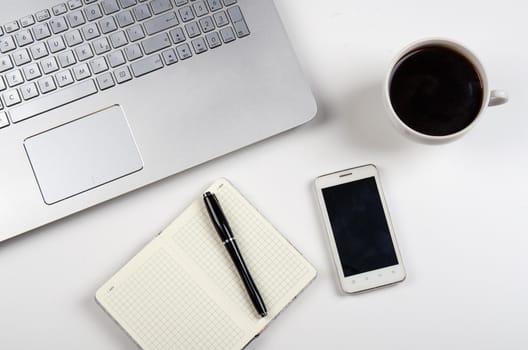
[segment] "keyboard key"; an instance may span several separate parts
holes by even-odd
[[[229,8],[227,11],[232,22],[234,22],[244,20],[241,12],[239,6],[236,6]]]
[[[4,26],[6,33],[10,33],[15,31],[19,29],[20,28],[18,23],[17,21],[13,21],[8,23]]]
[[[176,50],[180,59],[183,60],[190,58],[192,55],[189,45],[186,43],[176,47]]]
[[[49,10],[45,9],[45,10],[40,11],[35,14],[37,15],[35,15],[38,22],[41,22],[50,19],[51,17]]]
[[[42,42],[38,42],[38,43],[30,47],[31,54],[34,60],[35,59],[39,59],[48,55],[48,51],[45,44]]]
[[[234,4],[237,3],[237,0],[222,0],[225,6],[229,6]]]
[[[241,20],[243,21],[238,21],[233,23],[233,25],[237,34],[238,37],[241,38],[249,35],[250,33],[245,21]]]
[[[24,75],[27,81],[29,81],[33,80],[42,76],[40,69],[37,63],[33,63],[33,64],[28,65],[23,68]]]
[[[132,44],[134,45],[127,46],[124,50],[125,56],[127,57],[128,61],[132,61],[140,58],[143,56],[142,52],[138,44]]]
[[[51,53],[55,53],[65,49],[66,47],[64,41],[61,36],[56,36],[47,40],[48,46],[51,52]]]
[[[159,69],[163,68],[163,64],[160,55],[154,55],[135,62],[131,64],[131,68],[133,73],[135,77],[139,77]]]
[[[97,58],[91,61],[90,64],[92,70],[94,74],[98,74],[107,70],[108,70],[108,66],[104,57],[97,57]]]
[[[204,2],[205,1],[199,0],[201,1],[196,1],[193,5],[197,17],[200,17],[206,15],[208,12],[207,7]]]
[[[132,76],[128,67],[121,67],[123,68],[116,69],[114,72],[114,74],[118,83],[120,84],[131,80],[132,78]]]
[[[54,34],[57,34],[66,31],[68,28],[66,21],[64,17],[57,17],[52,19],[51,19],[49,23]]]
[[[52,11],[55,16],[58,16],[67,12],[67,8],[65,4],[63,3],[58,5],[57,5],[52,8]]]
[[[111,73],[106,73],[101,75],[96,78],[97,82],[98,85],[101,90],[105,90],[114,86],[115,86],[115,84]]]
[[[110,35],[110,43],[111,41],[113,47],[116,48],[122,47],[123,46],[127,44],[128,42],[126,38],[125,34],[123,31],[119,31]]]
[[[118,3],[117,5],[117,0],[103,0],[101,3],[104,13],[107,15],[114,13],[120,10]]]
[[[42,94],[45,94],[50,92],[56,89],[56,86],[54,81],[52,77],[51,76],[47,76],[37,82],[40,90]],[[11,112],[11,117],[13,118],[13,112]],[[15,123],[15,119],[12,119]]]
[[[6,86],[2,77],[0,75],[0,91],[2,91],[6,89]],[[1,99],[0,101],[0,106],[1,104]]]
[[[204,39],[200,37],[194,40],[192,40],[192,45],[196,54],[200,54],[208,50],[206,45]]]
[[[207,3],[211,12],[217,11],[218,10],[222,8],[222,5],[220,0],[207,0]]]
[[[13,68],[13,64],[11,60],[10,56],[6,55],[4,56],[0,56],[0,73],[2,73],[12,68]]]
[[[83,82],[64,89],[59,90],[51,94],[25,103],[10,110],[11,120],[16,123],[28,118],[38,115],[88,96],[94,94],[98,91],[94,81],[90,79]],[[47,77],[43,79],[50,78],[51,80],[51,77]],[[50,83],[54,83],[52,79]]]
[[[219,12],[214,14],[213,16],[215,20],[217,26],[220,27],[227,26],[225,25],[229,24],[229,21],[225,12],[226,11],[221,11]]]
[[[76,63],[76,60],[74,55],[72,51],[66,51],[66,52],[59,54],[58,59],[59,57],[59,62],[62,68],[65,68],[70,66]]]
[[[99,21],[99,25],[103,34],[106,34],[111,32],[117,30],[117,25],[113,17],[108,17]]]
[[[35,84],[34,83],[30,83],[25,85],[20,88],[22,95],[23,99],[25,100],[29,100],[38,96],[39,95],[38,90]]]
[[[129,10],[118,13],[115,17],[117,19],[116,20],[121,28],[128,26],[134,23],[134,19],[131,12]]]
[[[222,45],[222,43],[219,35],[217,32],[213,32],[206,35],[206,39],[210,49],[212,49]]]
[[[83,6],[83,4],[81,0],[71,0],[69,1],[68,2],[68,7],[71,11],[72,10],[79,8]]]
[[[12,37],[10,36],[0,37],[0,50],[3,54],[4,53],[14,50],[16,47],[16,46]]]
[[[186,38],[182,29],[181,28],[178,28],[174,29],[169,32],[172,39],[175,44],[177,44],[186,40]]]
[[[170,0],[151,0],[150,4],[155,15],[160,14],[169,10],[173,8],[170,2]]]
[[[129,38],[131,42],[135,42],[136,41],[144,38],[145,36],[145,34],[141,26],[142,25],[137,24],[139,25],[135,25],[127,29],[127,33]]]
[[[70,71],[69,70],[65,70],[63,71],[58,72],[60,73],[55,74],[55,77],[60,88],[74,83],[73,77]]]
[[[98,28],[96,24],[94,23],[90,23],[82,28],[82,30],[85,40],[91,40],[95,38],[100,36],[100,33]]]
[[[168,47],[171,45],[170,39],[166,33],[162,33],[153,37],[151,37],[141,42],[143,48],[146,54],[150,54]]]
[[[105,37],[103,37],[94,41],[93,42],[93,46],[96,53],[98,55],[105,53],[111,50],[111,48],[107,38]]]
[[[107,58],[111,67],[113,68],[121,65],[125,63],[125,59],[122,52],[120,51],[115,51],[113,52],[112,52],[107,55]]]
[[[149,8],[147,4],[142,4],[136,7],[135,7],[133,11],[137,21],[141,21],[148,18],[152,16],[152,15]]]
[[[138,2],[135,0],[119,0],[120,3],[123,9],[126,8],[133,6]]]
[[[20,18],[20,23],[22,27],[27,27],[32,25],[35,24],[35,20],[33,16],[34,15],[30,15],[26,16],[21,19]]]
[[[94,4],[87,6],[84,10],[86,17],[88,21],[93,21],[102,17],[103,15],[100,7],[99,4]]]
[[[199,20],[199,22],[203,32],[206,33],[211,31],[215,29],[212,18],[211,19],[210,15]]]
[[[178,6],[182,6],[188,3],[188,0],[175,0],[175,5]]]
[[[28,52],[27,49],[22,49],[13,53],[13,57],[12,55],[14,61],[17,66],[20,66],[26,63],[30,62],[30,60],[31,60]]]
[[[0,112],[0,128],[3,128],[10,125],[9,121],[5,112]],[[4,108],[3,107],[0,101],[0,109]]]
[[[33,33],[36,40],[41,40],[50,36],[51,36],[51,33],[49,27],[47,23],[37,24],[33,29]]]
[[[195,18],[192,10],[190,6],[186,6],[184,7],[179,9],[178,12],[179,12],[183,22],[187,22]]]
[[[81,34],[79,30],[75,29],[65,34],[64,37],[68,46],[71,47],[72,47],[79,44],[83,42],[83,40]]]
[[[21,30],[15,34],[15,38],[17,42],[18,46],[22,47],[32,43],[34,42],[33,38],[30,31],[28,30]]]
[[[17,104],[21,102],[21,99],[19,94],[17,90],[16,89],[12,89],[5,92],[2,95],[5,102],[6,107],[10,107]]]
[[[50,57],[46,59],[45,59],[40,62],[41,64],[42,69],[44,73],[45,74],[49,74],[58,70],[59,68],[55,57]]]
[[[20,71],[19,70],[15,70],[7,73],[5,76],[6,81],[9,87],[13,87],[21,84],[25,81],[24,80]]]
[[[173,27],[179,24],[176,14],[173,12],[171,12],[154,18],[145,22],[144,23],[145,30],[148,35],[152,35],[165,30],[169,28]]]
[[[24,81],[23,77],[20,71],[18,70],[13,70],[15,71],[11,71],[6,74],[5,77],[9,87],[12,87],[17,86],[23,83]]]
[[[83,80],[91,76],[91,73],[86,63],[84,63],[82,64],[77,66],[73,68],[73,72],[76,80],[79,80],[77,81]]]
[[[162,56],[166,65],[170,65],[176,63],[178,60],[175,52],[173,49],[169,49],[162,52]]]
[[[221,30],[220,33],[224,42],[224,43],[228,43],[234,41],[236,38],[232,28],[230,27],[226,27]]]
[[[91,46],[89,44],[85,44],[75,48],[75,52],[79,61],[81,61],[81,62],[91,58],[94,56]]]
[[[185,25],[185,28],[190,39],[200,35],[201,33],[200,29],[197,22],[192,22]]]

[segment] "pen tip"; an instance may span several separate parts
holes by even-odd
[[[208,197],[212,195],[211,192],[208,191],[204,193],[203,196],[204,198]]]

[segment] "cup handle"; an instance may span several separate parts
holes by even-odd
[[[503,90],[493,90],[490,95],[489,106],[496,106],[504,104],[508,102],[509,98],[507,92]]]

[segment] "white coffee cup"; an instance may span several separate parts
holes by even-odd
[[[415,42],[406,47],[396,56],[392,62],[384,83],[384,98],[388,113],[393,125],[403,134],[416,141],[428,144],[441,144],[453,141],[461,137],[474,127],[478,120],[480,120],[487,107],[501,105],[508,101],[508,96],[506,92],[502,90],[490,90],[488,80],[485,69],[480,61],[473,52],[464,46],[452,40],[439,38],[432,38],[430,39],[423,39]],[[429,47],[436,46],[446,47],[461,54],[471,62],[479,74],[483,90],[483,101],[479,112],[470,125],[455,133],[443,136],[433,136],[419,132],[411,128],[402,121],[395,111],[391,102],[390,93],[390,85],[394,71],[401,59],[410,53],[423,47]]]

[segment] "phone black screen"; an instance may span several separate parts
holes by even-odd
[[[356,181],[322,189],[324,199],[345,277],[399,264],[392,241],[387,221],[384,212],[374,176]]]

